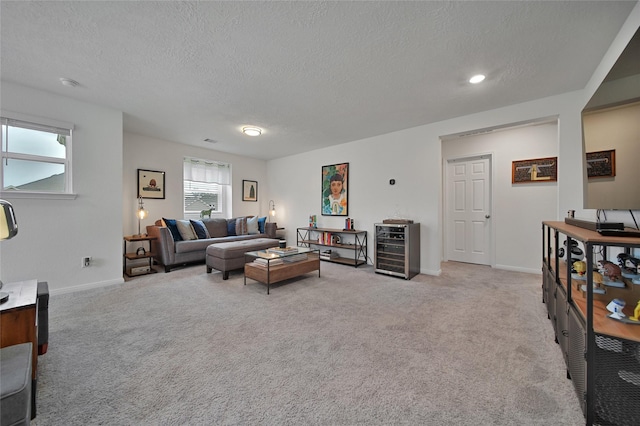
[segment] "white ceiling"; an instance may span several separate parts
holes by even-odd
[[[583,89],[636,2],[597,1],[489,2],[359,2],[313,2],[78,1],[32,2],[2,0],[0,4],[1,26],[1,79],[124,111],[124,130],[154,137],[264,159],[276,158],[575,90]],[[249,138],[238,130],[249,123],[266,129],[261,137]],[[471,86],[466,80],[475,73],[485,73],[488,79],[482,85]],[[61,76],[79,81],[80,87],[73,88],[60,85]],[[214,145],[203,141],[206,137],[217,141]]]

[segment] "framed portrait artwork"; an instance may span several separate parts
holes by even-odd
[[[348,216],[348,190],[349,168],[349,163],[341,163],[339,164],[328,165],[322,167],[322,182],[321,205],[321,211],[322,215],[333,216]]]
[[[526,160],[512,161],[512,184],[539,182],[557,181],[557,157],[548,157],[546,158],[542,158]]]
[[[258,200],[258,182],[250,180],[243,180],[243,190],[242,201],[254,201],[254,202]]]
[[[605,150],[607,151],[590,152],[586,153],[587,173],[588,178],[594,178],[613,177],[616,175],[615,170],[615,150]]]
[[[165,172],[140,169],[138,169],[138,197],[154,199],[165,199]]]

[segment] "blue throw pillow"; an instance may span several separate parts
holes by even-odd
[[[236,218],[232,218],[234,219],[227,219],[227,235],[229,236],[233,236],[237,235],[236,232]]]
[[[192,226],[195,232],[198,239],[206,239],[210,238],[210,236],[206,227],[202,221],[198,220],[190,220]]]
[[[258,224],[259,232],[263,234],[265,233],[265,223],[267,218],[266,217],[262,217],[258,219]]]
[[[182,237],[179,232],[177,225],[177,223],[175,219],[169,219],[163,218],[163,220],[170,231],[173,237],[174,241],[182,241]]]

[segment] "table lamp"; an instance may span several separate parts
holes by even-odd
[[[18,228],[14,213],[13,206],[9,202],[0,199],[0,240],[4,240],[12,238],[18,233]],[[9,294],[5,292],[0,292],[0,303],[6,302],[9,298]],[[0,289],[2,288],[3,284],[0,279]]]

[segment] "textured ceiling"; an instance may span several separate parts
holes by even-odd
[[[1,79],[124,111],[125,131],[265,159],[276,158],[583,88],[636,2],[595,1],[491,2],[274,2],[82,1],[28,2],[3,0],[0,4],[1,26]],[[249,123],[266,129],[260,138],[245,137],[238,130]],[[466,80],[478,71],[487,75],[485,84],[470,86]],[[73,88],[60,85],[59,77],[75,79],[81,86]],[[206,137],[218,141],[214,144],[203,142]]]

